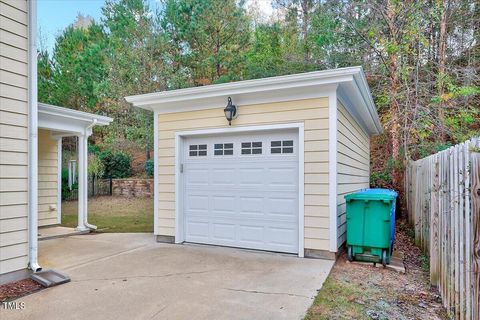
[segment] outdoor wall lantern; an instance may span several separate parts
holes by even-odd
[[[231,121],[236,118],[238,114],[237,111],[237,107],[234,105],[233,105],[231,97],[228,97],[228,103],[225,109],[224,110],[225,116],[230,125],[231,125]]]

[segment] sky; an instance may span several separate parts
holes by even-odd
[[[55,42],[55,37],[61,33],[61,31],[73,22],[79,12],[83,14],[92,16],[95,20],[99,20],[101,13],[101,8],[105,0],[39,0],[37,3],[37,20],[39,45],[43,48],[47,48],[51,52]]]
[[[101,8],[106,0],[38,0],[37,5],[37,14],[38,34],[39,44],[42,49],[46,49],[51,53],[55,44],[55,38],[68,26],[73,23],[78,13],[91,16],[97,21],[101,18]],[[260,10],[266,15],[270,15],[272,11],[271,0],[247,0],[247,6],[252,3],[256,3]],[[151,8],[158,5],[158,0],[149,0]]]
[[[38,0],[37,5],[37,20],[39,45],[51,52],[54,46],[56,36],[60,34],[65,28],[75,21],[75,19],[79,13],[93,17],[97,21],[99,21],[101,16],[101,9],[105,1],[106,0]],[[148,0],[154,7],[157,2],[156,0]]]

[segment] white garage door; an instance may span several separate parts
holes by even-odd
[[[185,220],[185,238],[187,242],[201,243],[293,253],[298,253],[298,132],[285,130],[281,132],[256,133],[187,138],[185,144],[183,168],[184,176],[184,200],[183,209]]]

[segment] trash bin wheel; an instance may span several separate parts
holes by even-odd
[[[347,251],[347,260],[351,262],[353,261],[353,250],[352,246],[348,246]]]
[[[382,252],[381,262],[384,268],[385,266],[386,268],[387,262],[387,250],[385,249],[383,249]]]

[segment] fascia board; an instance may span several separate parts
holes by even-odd
[[[53,116],[60,118],[70,119],[82,122],[88,122],[90,123],[96,119],[97,121],[96,125],[107,125],[113,121],[113,119],[109,117],[94,114],[56,106],[40,103],[38,104],[39,108],[38,111],[39,115],[43,114]]]

